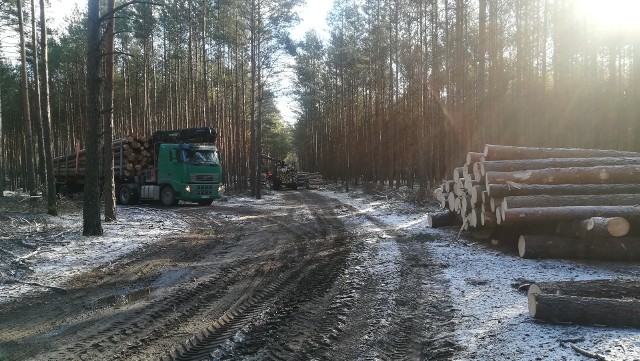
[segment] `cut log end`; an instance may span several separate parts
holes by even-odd
[[[613,237],[621,237],[627,235],[630,229],[630,223],[625,219],[621,217],[615,217],[608,220],[607,229]],[[597,220],[593,220],[594,222],[594,227]]]
[[[526,253],[526,243],[525,239],[523,235],[522,234],[519,238],[518,243],[518,252],[520,257],[523,258],[527,258],[525,257]]]
[[[528,295],[528,306],[529,314],[532,318],[536,318],[536,314],[537,302],[536,297],[538,293],[533,293],[529,292]]]

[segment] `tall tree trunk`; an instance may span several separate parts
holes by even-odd
[[[44,147],[44,155],[47,180],[47,202],[48,214],[53,215],[58,215],[55,182],[53,172],[53,164],[52,149],[53,143],[51,133],[51,121],[49,81],[48,58],[48,48],[47,31],[45,13],[45,5],[44,0],[40,0],[41,44],[41,63],[42,69],[41,73],[42,95],[42,123]]]
[[[88,9],[87,18],[88,24],[87,71],[87,97],[88,113],[85,136],[86,156],[86,175],[84,191],[83,222],[83,235],[88,236],[102,235],[103,231],[101,223],[101,217],[99,177],[100,164],[98,151],[99,147],[100,109],[100,60],[101,50],[100,45],[99,0],[88,0]]]
[[[34,153],[32,146],[33,142],[30,107],[28,89],[27,67],[26,58],[26,49],[24,31],[24,24],[22,6],[21,0],[17,0],[20,40],[21,66],[21,87],[22,95],[23,117],[23,132],[25,149],[26,171],[26,187],[31,196],[36,195],[35,182]]]
[[[31,32],[32,46],[33,76],[34,88],[33,101],[36,114],[35,115],[34,124],[36,133],[38,157],[37,172],[40,176],[42,183],[47,184],[47,176],[45,170],[44,142],[43,135],[42,119],[41,96],[39,78],[39,65],[38,61],[36,17],[35,8],[35,0],[31,0],[31,23],[32,27]]]
[[[2,126],[2,101],[1,103],[2,98],[1,83],[0,85],[0,198],[4,196],[4,192],[5,184],[4,180],[5,176],[3,161],[4,154]]]
[[[251,0],[250,4],[251,8],[250,14],[251,18],[250,31],[250,42],[251,79],[250,94],[251,110],[250,133],[251,133],[250,156],[249,166],[250,170],[249,175],[252,195],[258,198],[257,189],[260,180],[257,176],[258,165],[260,161],[259,154],[257,154],[257,136],[256,113],[256,89],[257,67],[257,57],[256,50],[257,46],[256,42],[257,36],[257,30],[256,17],[257,7],[256,0]]]
[[[108,16],[108,21],[105,40],[105,51],[106,55],[105,62],[105,70],[104,105],[105,109],[103,129],[104,133],[103,160],[103,170],[105,221],[110,222],[116,220],[115,194],[113,144],[112,142],[113,134],[113,113],[114,101],[113,103],[114,87],[114,60],[115,56],[114,49],[114,30],[115,14],[113,13],[114,7],[114,0],[108,0],[107,11]]]
[[[484,124],[485,118],[484,105],[485,107],[486,69],[487,39],[487,0],[479,0],[479,31],[478,54],[477,84],[476,93],[476,101],[477,133],[474,137],[478,138],[472,150],[477,148],[478,144],[484,144],[486,137]]]
[[[262,139],[263,105],[263,90],[262,71],[261,60],[262,56],[261,51],[261,37],[257,35],[256,40],[256,69],[258,93],[257,96],[258,116],[256,120],[256,154],[255,185],[256,199],[261,199],[261,167]],[[262,21],[262,17],[261,0],[257,0],[257,12],[258,20],[257,24],[258,30],[258,35],[263,26]]]

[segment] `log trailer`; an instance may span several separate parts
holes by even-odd
[[[137,138],[129,137],[113,141],[114,171],[117,203],[125,205],[135,204],[141,201],[159,201],[166,206],[176,206],[180,200],[196,203],[200,205],[210,205],[214,199],[220,198],[219,189],[221,178],[221,166],[218,149],[215,145],[217,134],[213,128],[190,128],[170,131],[157,131],[150,137]],[[59,191],[81,191],[84,184],[85,174],[86,152],[76,147],[75,153],[59,157],[54,160],[54,174]]]

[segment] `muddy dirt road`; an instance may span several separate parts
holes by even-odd
[[[174,234],[102,267],[75,277],[60,288],[4,305],[0,308],[0,360],[266,360],[351,360],[450,359],[458,347],[442,336],[453,328],[449,288],[437,264],[431,260],[427,244],[429,235],[415,236],[386,226],[374,218],[359,214],[349,206],[316,191],[286,192],[267,206],[252,207],[250,202],[241,206],[222,202],[209,207],[180,206],[173,210],[189,224],[187,231]]]

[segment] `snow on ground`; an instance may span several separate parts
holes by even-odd
[[[640,331],[632,329],[551,324],[535,321],[529,316],[527,295],[516,288],[523,280],[536,281],[549,281],[630,278],[636,279],[640,277],[640,270],[635,264],[587,262],[560,260],[526,260],[483,244],[458,238],[458,232],[454,230],[433,230],[426,226],[426,211],[403,202],[382,200],[374,200],[359,193],[334,192],[331,196],[358,209],[360,215],[372,217],[392,227],[414,235],[438,235],[432,243],[430,249],[436,262],[445,266],[444,272],[450,283],[450,289],[457,315],[456,340],[465,350],[455,360],[589,360],[574,351],[567,341],[572,340],[577,347],[602,356],[609,360],[640,360]]]
[[[456,230],[434,230],[426,227],[426,210],[397,200],[367,196],[358,191],[350,192],[324,191],[330,196],[357,209],[356,218],[345,212],[347,223],[380,232],[377,238],[368,239],[367,243],[375,243],[378,249],[370,272],[389,272],[399,255],[390,238],[379,226],[380,222],[407,235],[426,235],[435,240],[428,244],[435,262],[444,265],[444,272],[450,283],[450,289],[457,315],[456,342],[465,349],[456,360],[589,360],[575,352],[565,340],[580,339],[575,345],[591,352],[606,356],[607,360],[640,360],[640,334],[637,330],[550,324],[533,321],[529,316],[526,296],[512,286],[524,280],[543,281],[640,277],[640,269],[635,265],[548,260],[525,260],[484,245],[458,238]],[[59,237],[54,237],[48,245],[20,258],[21,265],[18,270],[26,269],[25,274],[0,275],[0,279],[20,279],[21,283],[0,283],[0,304],[17,299],[26,293],[46,291],[43,286],[59,286],[74,275],[100,267],[110,267],[113,260],[176,232],[185,231],[189,226],[176,214],[166,217],[167,210],[142,207],[118,207],[120,221],[110,224],[104,223],[105,235],[101,237],[85,237],[81,236],[82,216],[78,214],[44,218],[49,225],[61,230]],[[265,199],[229,198],[224,207],[240,207],[247,206],[276,210],[282,202],[282,193],[265,194]],[[232,221],[251,221],[249,215],[225,213],[225,218]],[[371,223],[374,218],[379,225]]]
[[[78,213],[64,215],[57,217],[43,215],[44,219],[37,221],[46,225],[47,230],[56,229],[60,236],[54,236],[43,246],[32,252],[18,257],[19,264],[7,274],[0,274],[0,281],[4,278],[8,280],[19,279],[19,283],[14,282],[0,283],[0,304],[11,301],[30,293],[46,291],[47,287],[59,287],[72,277],[90,270],[103,267],[110,267],[112,261],[126,254],[130,253],[172,233],[187,230],[187,224],[176,215],[167,216],[167,209],[155,209],[144,206],[140,207],[117,207],[119,221],[112,223],[103,223],[104,236],[96,237],[82,237],[82,214]],[[40,227],[33,221],[33,232],[36,237]],[[157,216],[157,212],[162,212],[163,216]]]

